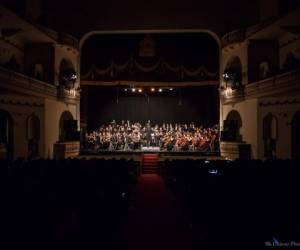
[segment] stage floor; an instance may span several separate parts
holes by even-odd
[[[98,158],[107,159],[132,159],[135,161],[141,161],[144,154],[151,153],[159,155],[159,161],[179,159],[204,159],[217,160],[221,159],[220,152],[218,151],[214,152],[192,151],[163,151],[153,147],[152,148],[148,148],[140,150],[135,150],[125,151],[121,150],[117,151],[101,151],[95,152],[86,150],[81,152],[79,158],[93,159]]]

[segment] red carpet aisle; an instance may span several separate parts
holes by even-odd
[[[183,217],[172,193],[168,190],[161,177],[155,174],[147,174],[139,177],[136,191],[133,198],[133,202],[131,212],[127,221],[121,230],[122,244],[123,249],[132,250],[157,250],[164,249],[162,250],[173,249],[188,250],[192,249],[192,240],[190,236],[188,224],[184,222]]]

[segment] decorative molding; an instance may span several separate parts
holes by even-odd
[[[1,99],[0,97],[0,103],[4,104],[13,105],[23,106],[36,107],[43,107],[44,105],[44,103],[40,103],[24,101],[14,100],[7,100],[3,98]]]
[[[300,100],[299,98],[295,98],[292,100],[287,100],[279,101],[281,100],[265,101],[259,102],[259,106],[271,106],[282,105],[280,106],[285,105],[289,105],[300,104]]]
[[[178,82],[186,81],[190,78],[193,78],[190,81],[214,80],[218,80],[219,76],[218,72],[209,72],[204,66],[200,66],[200,67],[194,70],[189,70],[183,65],[173,66],[161,58],[157,61],[150,65],[144,65],[135,59],[131,57],[129,60],[122,64],[118,64],[113,61],[111,63],[108,67],[101,69],[98,68],[93,64],[87,73],[81,75],[81,80],[98,80],[102,81],[104,77],[107,81],[107,77],[111,81],[118,77],[121,74],[125,72],[130,74],[130,72],[135,71],[142,73],[148,73],[157,74],[157,72],[166,72],[163,74],[170,74],[175,77]]]
[[[80,85],[83,86],[129,86],[133,85],[136,87],[176,87],[197,86],[206,86],[210,85],[219,86],[219,82],[218,80],[212,81],[206,81],[190,82],[186,81],[180,82],[161,82],[157,81],[153,82],[149,81],[142,82],[144,81],[97,81],[83,80]]]

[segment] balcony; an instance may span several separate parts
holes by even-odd
[[[300,77],[300,69],[290,71],[286,73],[280,74],[276,74],[278,75],[263,80],[251,83],[245,85],[243,90],[220,89],[220,94],[221,100],[223,104],[227,104],[240,102],[244,100],[256,98],[266,97],[281,96],[287,96],[296,94],[300,94],[300,83],[299,85]]]
[[[229,33],[228,33],[222,37],[221,42],[222,48],[224,48],[232,44],[237,43],[243,42],[245,38],[245,31],[243,30],[236,30]]]
[[[17,72],[0,67],[0,88],[6,91],[11,92],[17,92],[23,94],[27,94],[37,96],[45,96],[56,97],[57,95],[56,87],[50,84],[22,74]]]
[[[299,86],[300,75],[300,70],[298,69],[296,70],[290,71],[286,73],[280,74],[276,74],[278,75],[263,80],[247,84],[245,88],[245,97],[248,98],[255,98],[272,96],[279,95],[289,95],[294,94],[298,92],[299,94],[300,90],[300,84]]]
[[[232,103],[243,101],[245,98],[244,93],[244,89],[242,88],[238,89],[234,89],[228,88],[226,89],[220,89],[220,97],[223,104],[227,104]]]
[[[65,45],[70,46],[77,49],[78,51],[79,47],[79,43],[77,39],[70,35],[65,33],[60,32],[59,34],[58,32],[58,43]]]
[[[60,44],[69,46],[74,48],[78,50],[79,48],[79,44],[78,40],[74,37],[68,34],[61,32],[57,32],[55,31],[40,25],[36,25],[38,29],[45,33],[50,37],[55,40]]]
[[[58,86],[57,89],[57,95],[58,99],[65,100],[74,100],[78,99],[80,95],[78,90],[73,89],[69,89],[71,90],[66,89],[62,86]]]
[[[79,92],[75,90],[67,90],[53,85],[19,73],[0,67],[0,86],[1,92],[12,93],[20,93],[18,94],[33,96],[41,98],[46,98],[58,100],[70,103],[74,103],[78,101],[79,96]]]

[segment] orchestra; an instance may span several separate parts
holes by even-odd
[[[98,130],[86,134],[85,139],[85,147],[90,150],[99,151],[107,150],[108,151],[114,151],[121,150],[125,151],[136,150],[140,150],[145,147],[155,147],[162,151],[201,151],[210,152],[218,150],[218,145],[219,131],[217,125],[205,129],[203,126],[197,126],[193,123],[187,124],[166,124],[151,126],[149,121],[144,127],[140,122],[132,123],[123,121],[118,125],[114,120],[109,124],[100,126]]]

